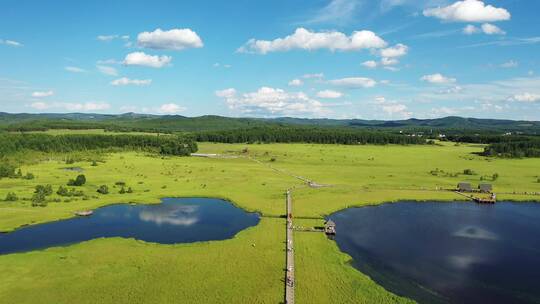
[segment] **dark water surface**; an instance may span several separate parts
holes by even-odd
[[[351,208],[335,213],[330,217],[336,222],[337,234],[335,239],[341,250],[352,256],[354,266],[390,291],[416,300],[422,303],[488,303],[492,304],[529,303],[540,303],[540,203],[498,203],[494,205],[479,205],[472,203],[400,202],[371,207]]]
[[[162,200],[162,204],[148,205],[137,205],[121,204],[108,206],[96,209],[92,216],[75,218],[42,224],[25,227],[9,233],[0,234],[0,254],[20,252],[76,243],[102,237],[118,237],[133,238],[149,242],[168,244],[227,239],[232,237],[240,231],[248,227],[258,224],[259,220],[259,215],[255,213],[248,213],[226,201],[218,199],[202,198],[167,198]]]

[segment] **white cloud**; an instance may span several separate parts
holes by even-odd
[[[463,33],[469,35],[480,33],[480,29],[477,27],[473,25],[469,24],[463,28]]]
[[[134,52],[127,55],[126,56],[123,62],[126,65],[134,65],[150,67],[155,68],[159,68],[163,67],[167,65],[172,61],[172,57],[163,55],[162,56],[154,55],[149,55],[143,52]]]
[[[401,57],[407,54],[409,47],[403,44],[397,44],[397,45],[380,50],[380,55],[383,57],[390,58]]]
[[[298,79],[294,79],[288,82],[289,87],[290,86],[302,86],[304,84],[302,80]]]
[[[203,43],[201,39],[197,34],[197,33],[190,29],[173,29],[164,31],[158,28],[152,32],[143,32],[138,34],[137,41],[138,45],[142,47],[156,49],[182,50],[188,48],[199,48],[203,47]]]
[[[456,79],[454,78],[447,77],[439,73],[435,73],[437,74],[425,75],[422,77],[421,78],[422,81],[425,81],[434,84],[445,84],[452,83],[456,82]]]
[[[37,91],[32,93],[31,96],[36,98],[40,98],[52,96],[54,95],[54,92],[51,90],[47,91]]]
[[[343,96],[343,93],[337,91],[331,90],[323,90],[318,92],[317,92],[316,96],[320,98],[329,99],[335,99],[339,98]]]
[[[488,23],[483,23],[481,27],[483,32],[488,35],[504,35],[507,33],[495,25]]]
[[[467,35],[471,35],[475,34],[482,33],[489,35],[504,35],[507,33],[495,25],[489,23],[485,23],[478,27],[468,24],[464,29],[463,27],[463,33]]]
[[[386,47],[387,43],[381,38],[371,31],[355,31],[349,36],[337,31],[319,32],[313,32],[304,28],[297,28],[293,34],[282,38],[278,38],[274,40],[259,40],[251,39],[243,46],[236,51],[244,53],[251,53],[266,54],[270,52],[284,51],[288,51],[296,49],[307,50],[311,51],[321,49],[327,49],[333,51],[355,51],[365,49],[373,49]]]
[[[40,110],[44,110],[48,108],[50,106],[47,103],[43,102],[35,102],[30,105],[30,106],[35,109]]]
[[[459,111],[456,109],[451,108],[447,107],[441,107],[439,108],[432,108],[431,111],[432,115],[440,117],[441,116],[445,116],[454,115],[458,113]]]
[[[407,106],[402,104],[390,104],[386,105],[383,105],[382,108],[383,111],[390,115],[398,114],[401,116],[406,117],[410,117],[411,115],[411,113],[407,111]]]
[[[527,93],[517,94],[514,95],[508,99],[509,101],[528,102],[528,103],[539,102],[540,100],[540,94],[534,94],[526,92]]]
[[[127,35],[100,35],[96,37],[97,40],[107,42],[117,39],[125,40],[129,40],[129,36]]]
[[[340,79],[330,80],[329,83],[337,86],[341,86],[351,88],[369,88],[373,87],[378,83],[374,80],[369,78],[361,77],[351,77],[347,78],[344,78]]]
[[[66,71],[76,73],[84,73],[87,71],[83,69],[78,67],[70,66],[68,66],[64,68]]]
[[[519,63],[518,62],[514,60],[510,60],[510,61],[500,64],[499,67],[504,68],[513,68],[518,67]]]
[[[399,62],[397,59],[393,58],[389,58],[383,57],[380,62],[383,66],[387,66],[394,65],[398,64]]]
[[[464,22],[489,22],[509,20],[511,18],[511,14],[504,8],[497,8],[491,5],[486,5],[483,1],[475,0],[464,0],[462,1],[458,1],[448,6],[425,9],[423,12],[424,16],[429,17],[434,17],[445,21]]]
[[[216,96],[223,98],[233,98],[236,94],[237,93],[235,89],[233,88],[227,88],[229,89],[220,90],[215,92]]]
[[[238,111],[244,114],[269,116],[284,115],[312,115],[319,116],[328,112],[322,103],[309,97],[308,95],[302,92],[288,92],[279,88],[261,87],[257,91],[238,95],[235,89],[232,88],[219,91],[216,91],[216,96],[220,97],[224,99],[229,109]]]
[[[387,100],[384,96],[375,97],[374,102],[377,108],[381,110],[391,117],[410,118],[412,114],[408,109],[406,105],[399,103],[395,101],[391,101]]]
[[[302,78],[307,79],[320,79],[324,78],[324,74],[322,73],[314,73],[312,74],[304,74],[302,77]]]
[[[0,39],[0,45],[5,45],[15,47],[22,47],[23,45],[22,43],[12,40],[6,40]]]
[[[124,77],[111,81],[111,83],[110,84],[114,86],[124,86],[129,85],[144,86],[149,85],[153,82],[152,81],[151,79],[138,80],[140,79],[130,79],[126,77]]]
[[[442,94],[454,94],[461,93],[463,90],[464,89],[460,86],[452,86],[454,87],[445,88],[441,90],[437,91],[437,93]]]
[[[110,105],[107,103],[100,103],[89,102],[85,103],[64,103],[63,106],[64,107],[68,110],[73,111],[98,111],[105,110],[110,108]]]
[[[113,76],[118,76],[118,72],[116,68],[108,66],[100,65],[96,65],[97,69],[102,73],[106,75]]]
[[[372,69],[377,67],[378,65],[378,63],[377,62],[373,60],[368,60],[370,61],[366,61],[361,64],[362,66]]]
[[[186,110],[186,108],[174,103],[166,103],[168,104],[164,104],[159,107],[158,112],[164,114],[173,114],[181,112]]]
[[[109,109],[110,105],[107,103],[99,103],[94,102],[80,103],[59,103],[57,102],[55,103],[35,102],[30,105],[30,107],[39,110],[54,109],[58,109],[70,111],[80,111],[84,112],[91,111],[100,111]]]

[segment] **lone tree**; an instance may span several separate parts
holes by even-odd
[[[107,185],[102,185],[98,188],[97,192],[101,194],[105,194],[104,195],[109,193],[109,190]]]
[[[37,185],[33,196],[32,199],[32,206],[38,206],[45,207],[47,204],[46,197],[52,194],[53,193],[52,186],[50,185],[44,185],[46,186],[41,185]]]
[[[71,186],[81,186],[85,184],[86,183],[86,179],[85,175],[81,175],[83,174],[79,175],[78,175],[75,180],[71,179],[68,181],[68,185]]]
[[[6,196],[5,201],[17,201],[18,199],[17,195],[13,192],[9,192]]]

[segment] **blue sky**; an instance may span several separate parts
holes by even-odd
[[[3,0],[0,12],[0,111],[16,113],[66,112],[115,113],[130,112],[195,116],[211,114],[239,117],[276,117],[281,116],[380,119],[430,118],[454,115],[469,117],[540,120],[540,1],[518,0],[364,0],[180,1],[49,1]]]

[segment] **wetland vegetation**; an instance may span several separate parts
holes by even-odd
[[[95,239],[72,245],[0,256],[0,297],[14,303],[33,303],[39,299],[54,303],[129,302],[169,302],[181,297],[187,302],[244,302],[275,303],[283,300],[283,284],[285,210],[284,195],[286,189],[294,188],[293,207],[296,225],[306,227],[321,226],[328,215],[348,207],[373,205],[400,200],[462,200],[450,190],[463,181],[476,185],[489,178],[500,200],[538,200],[540,189],[537,170],[540,166],[540,158],[512,159],[482,156],[483,144],[440,142],[429,145],[353,145],[298,143],[233,144],[198,142],[198,153],[216,157],[183,157],[162,153],[154,147],[142,149],[128,145],[121,148],[105,148],[80,150],[20,149],[3,157],[10,173],[0,180],[0,198],[7,198],[0,203],[0,230],[7,232],[25,226],[72,218],[78,210],[92,210],[116,203],[157,204],[163,197],[211,197],[227,199],[245,211],[261,213],[260,223],[227,240],[167,245],[129,238],[112,237]],[[366,274],[350,266],[351,258],[322,234],[295,231],[296,281],[297,303],[397,303],[413,302],[403,294],[397,295],[379,285]],[[32,205],[38,188],[46,204]],[[305,179],[317,182],[326,187],[309,187]],[[41,278],[52,272],[58,274],[44,282]],[[72,131],[65,131],[55,135],[64,138]],[[31,172],[33,179],[21,178]],[[97,191],[107,187],[107,195]],[[81,170],[65,170],[66,166]]]

